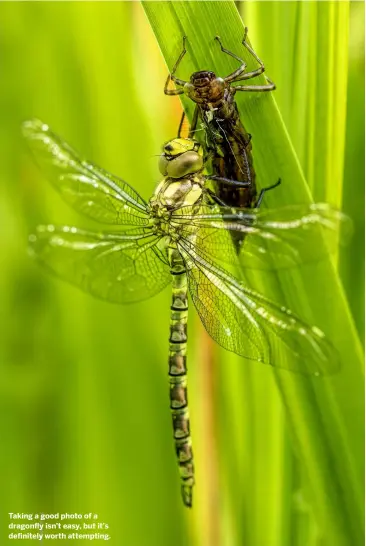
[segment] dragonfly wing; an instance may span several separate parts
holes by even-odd
[[[57,227],[49,225],[38,227],[35,234],[29,236],[29,245],[31,254],[39,261],[58,276],[101,299],[122,304],[140,301],[148,298],[160,292],[170,281],[169,269],[155,253],[155,245],[158,239],[139,230],[131,231],[121,235],[113,233],[98,233],[80,230],[69,226]]]
[[[186,265],[190,295],[203,324],[210,335],[219,345],[232,352],[249,359],[265,363],[269,363],[269,349],[265,333],[253,314],[240,301],[231,291],[227,283],[204,258],[198,255],[188,243],[182,241],[179,248]]]
[[[271,270],[292,267],[318,260],[337,249],[338,244],[345,244],[352,232],[352,223],[347,216],[326,204],[312,204],[310,205],[298,205],[263,211],[256,209],[230,209],[223,207],[202,207],[195,216],[192,212],[192,207],[181,208],[180,214],[176,214],[172,220],[179,223],[190,221],[190,229],[197,229],[197,244],[204,253],[225,263],[240,264],[246,268]],[[242,250],[237,253],[232,243],[231,233],[243,233]]]
[[[131,224],[140,226],[148,224],[148,217],[145,201],[125,182],[88,161],[82,160],[72,148],[49,129],[47,125],[38,120],[32,120],[23,123],[23,134],[37,162],[49,180],[60,193],[66,202],[79,212],[100,222],[110,224]]]
[[[195,306],[206,329],[213,339],[226,349],[246,358],[257,360],[270,365],[306,375],[324,375],[335,372],[339,367],[338,354],[320,329],[308,325],[289,310],[278,305],[246,287],[230,274],[210,261],[183,239],[180,243],[180,249],[186,264],[190,291]],[[275,361],[269,350],[268,339],[274,336],[283,342],[290,351],[290,356],[282,361]]]

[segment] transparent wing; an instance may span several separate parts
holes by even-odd
[[[150,297],[161,291],[170,281],[169,267],[158,257],[158,252],[155,246],[158,239],[150,234],[148,235],[139,229],[122,234],[89,232],[66,226],[58,227],[52,225],[38,226],[35,234],[29,236],[29,245],[31,254],[39,261],[57,275],[96,297],[112,302],[122,304],[140,301]]]
[[[89,162],[81,159],[71,147],[50,130],[47,125],[38,120],[32,120],[23,123],[23,134],[37,162],[49,180],[60,193],[66,202],[79,212],[100,222],[110,224],[130,224],[142,226],[147,224],[148,220],[145,201],[124,181]]]
[[[172,216],[172,221],[180,225],[185,224],[185,231],[195,231],[197,235],[196,244],[207,255],[223,262],[237,264],[239,259],[241,265],[246,268],[261,269],[277,269],[297,266],[301,264],[319,260],[328,253],[334,252],[339,244],[345,244],[352,232],[352,223],[347,216],[326,204],[312,204],[310,205],[298,205],[275,209],[261,211],[257,209],[231,209],[223,207],[213,207],[203,206],[195,215],[192,207],[184,207]],[[231,234],[243,233],[242,247],[238,255],[232,243]]]
[[[319,329],[306,324],[289,310],[248,289],[230,274],[214,264],[194,249],[187,241],[181,240],[179,244],[180,251],[186,263],[189,287],[192,299],[206,330],[216,342],[226,349],[246,358],[255,360],[294,372],[311,375],[323,375],[335,372],[339,367],[338,354]],[[291,358],[287,358],[283,361],[275,361],[270,353],[268,339],[274,335],[291,351]]]

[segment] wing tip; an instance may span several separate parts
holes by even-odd
[[[49,129],[48,125],[36,118],[32,118],[34,119],[24,121],[21,125],[22,134],[26,138],[32,137],[35,133],[44,132],[48,131]]]

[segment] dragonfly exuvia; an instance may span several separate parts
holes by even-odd
[[[194,140],[177,138],[164,145],[158,165],[163,176],[148,203],[127,183],[90,162],[82,159],[41,121],[34,120],[24,123],[23,133],[37,161],[61,196],[76,210],[104,225],[99,231],[90,231],[71,226],[42,225],[29,238],[31,253],[44,265],[60,277],[101,299],[120,304],[140,301],[153,296],[170,284],[172,292],[170,315],[169,360],[170,405],[172,414],[175,447],[180,470],[182,498],[185,505],[191,507],[194,470],[188,411],[186,367],[188,292],[206,330],[215,341],[226,349],[248,359],[306,374],[320,375],[332,372],[337,368],[337,354],[321,330],[306,323],[289,310],[253,291],[225,269],[219,262],[240,264],[244,267],[272,268],[293,266],[316,258],[314,236],[337,241],[340,225],[348,223],[344,215],[324,204],[302,205],[267,211],[222,207],[213,203],[209,177],[204,176],[204,163],[201,145]],[[281,362],[272,357],[269,338],[274,334],[288,348],[290,357]],[[233,231],[245,234],[245,241],[238,256],[230,236]],[[320,255],[325,245],[318,245]]]
[[[212,152],[212,169],[217,178],[216,191],[218,196],[225,205],[237,207],[259,207],[265,192],[277,186],[279,181],[267,187],[263,188],[258,197],[256,185],[256,175],[253,164],[251,136],[246,130],[241,120],[235,98],[236,91],[253,92],[267,92],[275,89],[275,84],[266,77],[267,83],[263,85],[233,85],[257,77],[265,72],[265,66],[249,44],[247,40],[248,29],[246,27],[242,43],[259,65],[256,69],[248,71],[246,62],[229,50],[223,47],[220,37],[216,36],[222,51],[240,62],[240,66],[233,72],[223,78],[208,70],[201,70],[193,73],[188,81],[178,78],[175,74],[186,52],[186,36],[183,37],[183,49],[166,81],[164,92],[168,95],[179,95],[184,93],[196,104],[189,136],[193,136],[197,128],[198,119],[201,119],[206,135],[207,148]],[[225,179],[237,180],[238,184],[227,185]],[[169,84],[172,80],[176,84],[176,89],[169,89]]]

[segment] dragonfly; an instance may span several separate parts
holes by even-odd
[[[186,36],[183,37],[183,49],[165,83],[164,91],[165,95],[176,95],[185,94],[196,104],[189,136],[193,136],[197,127],[199,117],[202,121],[205,130],[208,147],[212,153],[212,166],[217,182],[216,192],[223,205],[238,207],[259,207],[266,192],[278,186],[280,181],[262,189],[258,197],[256,185],[256,175],[253,163],[252,152],[251,136],[246,130],[241,120],[235,98],[236,91],[253,92],[267,92],[275,89],[275,84],[266,76],[266,85],[232,85],[236,83],[255,78],[264,73],[265,67],[262,61],[248,43],[247,38],[248,29],[246,27],[242,43],[259,65],[257,69],[248,72],[246,62],[223,46],[219,35],[215,38],[220,45],[221,51],[237,60],[240,64],[239,68],[224,78],[218,77],[214,72],[206,70],[194,72],[188,81],[177,78],[175,74],[186,52]],[[238,234],[234,234],[234,242],[242,240]],[[168,89],[171,82],[175,83],[175,89]],[[237,182],[229,184],[228,180]]]
[[[316,250],[325,245],[314,245],[314,237],[322,237],[327,244],[338,240],[340,229],[347,221],[346,216],[325,204],[296,205],[275,210],[239,209],[221,206],[213,201],[209,178],[204,173],[204,154],[201,144],[193,139],[176,138],[164,144],[158,166],[163,177],[147,202],[125,181],[82,158],[44,123],[38,120],[31,120],[23,124],[23,134],[37,162],[49,180],[65,201],[80,213],[100,223],[101,230],[91,231],[72,226],[41,225],[28,237],[31,255],[53,273],[97,298],[119,304],[137,302],[152,297],[170,284],[171,294],[168,368],[170,401],[175,449],[180,472],[182,500],[185,506],[191,507],[195,480],[187,394],[187,340],[188,292],[207,332],[218,344],[244,358],[303,374],[322,375],[335,372],[338,366],[337,351],[319,328],[309,325],[290,310],[253,291],[230,272],[225,265],[240,262],[244,266],[267,269],[295,266],[316,258]],[[271,336],[288,349],[290,358],[283,360],[276,359],[271,352]],[[246,237],[239,256],[234,248],[230,236],[232,232],[244,233]]]

